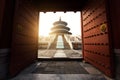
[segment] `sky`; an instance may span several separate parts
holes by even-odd
[[[65,12],[67,13],[61,12],[55,12],[57,13],[52,12],[48,12],[44,13],[45,12],[40,12],[39,17],[39,36],[42,36],[40,35],[44,36],[48,36],[51,30],[49,30],[53,27],[53,23],[56,21],[59,21],[60,16],[61,18],[61,20],[66,22],[69,24],[66,26],[70,28],[70,33],[71,31],[72,35],[81,35],[81,20],[80,22],[81,18],[80,20],[81,16],[80,18],[80,12],[75,12],[77,13],[71,12]]]

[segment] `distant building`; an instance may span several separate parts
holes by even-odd
[[[40,36],[38,42],[38,48],[41,49],[47,49],[48,47],[48,43],[49,45],[50,40],[49,36],[45,37],[44,36]]]
[[[73,48],[73,49],[77,50],[82,49],[82,43],[81,36],[79,35],[77,36],[70,36],[70,40],[72,44]]]
[[[54,38],[50,44],[49,47],[49,49],[71,49],[72,47],[71,48],[70,43],[67,36],[71,35],[73,33],[69,32],[70,30],[70,28],[65,26],[67,26],[67,23],[66,22],[61,20],[61,19],[60,17],[59,21],[57,21],[53,23],[53,27],[51,29],[50,36],[54,37]]]
[[[82,43],[81,36],[80,35],[74,36],[70,35],[73,33],[69,32],[70,30],[70,28],[65,26],[67,26],[67,23],[63,21],[62,22],[60,17],[59,21],[57,21],[53,23],[53,27],[51,28],[51,32],[49,33],[50,35],[46,37],[42,36],[39,38],[39,47],[38,45],[39,49],[81,49],[82,47]]]

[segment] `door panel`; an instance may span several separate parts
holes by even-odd
[[[12,40],[12,47],[11,51],[10,60],[9,72],[10,76],[14,76],[15,75],[30,64],[36,60],[37,56],[37,48],[38,40],[37,42],[38,38],[38,19],[39,14],[37,10],[35,10],[33,6],[27,2],[26,2],[23,0],[17,0],[16,2],[15,11],[13,31]]]
[[[111,43],[109,43],[109,34],[108,29],[109,27],[107,22],[106,13],[106,9],[105,4],[106,6],[105,0],[90,0],[92,1],[88,2],[82,11],[82,20],[83,26],[82,24],[83,28],[83,44],[84,44],[83,46],[84,60],[92,64],[97,68],[108,76],[113,77],[113,69],[112,58],[111,54],[112,54],[110,51],[110,47]]]

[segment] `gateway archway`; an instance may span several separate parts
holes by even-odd
[[[64,52],[60,54],[62,54],[66,55],[66,57],[61,55],[57,56],[60,58],[73,59],[82,59],[82,46],[81,48],[82,44],[81,33],[81,27],[80,29],[81,25],[80,20],[81,18],[80,13],[79,11],[75,13],[75,12],[70,11],[68,12],[45,12],[47,13],[40,12],[39,27],[39,33],[38,50],[38,58],[41,59],[52,59],[56,58],[55,56],[58,51],[56,50],[61,50]]]
[[[107,2],[106,0],[106,2],[103,0],[94,0],[90,1],[80,0],[82,2],[80,3],[77,1],[71,0],[69,5],[69,1],[64,2],[64,0],[59,2],[41,1],[37,0],[36,2],[31,0],[30,2],[26,0],[27,1],[19,0],[15,1],[17,2],[6,3],[8,4],[5,10],[6,10],[5,13],[7,13],[10,5],[14,4],[14,8],[13,5],[10,10],[11,10],[12,13],[14,13],[13,24],[14,26],[11,25],[9,28],[13,28],[13,31],[9,30],[12,35],[8,33],[5,33],[6,32],[5,28],[2,28],[3,32],[8,36],[2,37],[3,38],[1,41],[3,45],[4,43],[6,44],[0,47],[4,48],[8,48],[7,47],[11,48],[10,61],[9,70],[9,74],[12,76],[16,74],[22,70],[24,68],[30,64],[35,60],[37,59],[37,40],[38,36],[37,32],[38,28],[38,12],[41,11],[45,11],[43,12],[50,11],[82,11],[82,22],[83,42],[83,46],[84,60],[94,65],[95,66],[107,75],[111,77],[114,76],[114,71],[113,53],[112,45],[111,41],[112,41],[110,33],[110,28],[109,17],[114,14],[111,13],[108,18],[107,8],[106,10]],[[1,25],[5,26],[3,27],[7,26],[7,31],[8,29],[8,24],[5,24],[6,22],[7,21],[11,23],[12,23],[11,21],[11,17],[6,16],[5,16],[3,21],[1,21],[5,23]],[[114,40],[114,47],[115,46],[118,44],[115,44],[115,43],[119,43],[118,41]],[[116,53],[119,53],[119,49],[115,49]],[[116,29],[118,31],[115,27],[113,31],[114,33]],[[5,20],[6,17],[10,20]],[[12,48],[10,45],[10,43],[12,43]],[[10,36],[13,38],[12,39],[8,37]],[[7,39],[10,39],[10,41],[5,40]],[[111,12],[113,11],[110,8]],[[31,2],[33,2],[32,4],[31,6]],[[13,15],[13,14],[11,14],[9,15]],[[114,25],[114,24],[115,23],[111,24]],[[119,46],[116,47],[119,48]],[[60,6],[63,5],[65,6]],[[59,7],[54,7],[57,6]],[[112,18],[113,20],[113,15]],[[24,58],[24,63],[23,61]],[[34,7],[33,5],[34,3]]]

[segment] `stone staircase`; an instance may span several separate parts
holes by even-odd
[[[51,44],[49,48],[50,49],[56,49],[57,40],[57,36]]]
[[[50,49],[58,49],[56,48],[57,42],[57,40],[58,36],[56,36],[56,37],[52,43],[51,44],[49,48]],[[63,34],[62,36],[64,44],[64,49],[71,49],[69,44],[66,40]]]
[[[71,49],[69,44],[66,40],[64,36],[63,35],[64,46],[65,48],[63,49]]]

